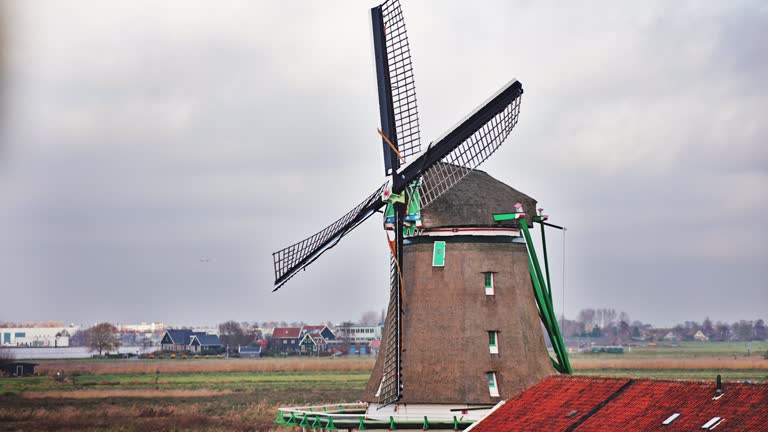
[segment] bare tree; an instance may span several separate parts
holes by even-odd
[[[768,333],[763,319],[758,319],[754,325],[754,335],[756,340],[764,341],[764,340],[768,339]]]
[[[235,321],[227,321],[219,325],[219,332],[222,342],[228,347],[235,347],[238,345],[246,345],[252,341],[252,337],[247,335],[239,323]]]
[[[375,325],[378,321],[378,316],[377,312],[373,311],[367,311],[362,314],[362,315],[359,321],[359,324],[368,326]]]
[[[590,308],[591,309],[582,309],[579,313],[577,322],[578,321],[582,323],[587,330],[593,328],[596,313],[595,310]]]
[[[104,322],[96,325],[87,330],[87,337],[88,345],[91,351],[98,351],[100,357],[105,352],[116,350],[119,348],[120,344],[119,338],[117,334],[117,328],[112,324]]]

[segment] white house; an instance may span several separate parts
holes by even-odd
[[[703,332],[699,330],[699,331],[696,332],[693,337],[696,341],[705,342],[709,340],[709,337],[704,334],[703,333]]]

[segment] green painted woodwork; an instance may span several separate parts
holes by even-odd
[[[520,217],[518,213],[505,213],[503,214],[494,214],[493,217],[494,221],[497,222],[512,220],[516,220]]]
[[[311,424],[309,421],[308,416],[306,413],[303,416],[302,420],[299,424],[300,427],[305,428],[310,427],[310,423]]]
[[[433,251],[433,267],[443,267],[445,264],[446,241],[435,241]]]
[[[553,360],[553,365],[555,369],[562,373],[571,374],[572,370],[564,343],[554,311],[551,293],[541,269],[528,226],[527,220],[523,217],[518,219],[526,242],[528,253],[529,270],[539,311],[540,317],[546,329],[556,355],[556,361]]]
[[[539,216],[534,217],[532,221],[541,223],[542,242],[544,250],[545,272],[542,271],[529,230],[528,222],[522,213],[493,214],[494,221],[518,220],[527,246],[529,271],[540,318],[550,338],[556,358],[551,360],[554,368],[562,373],[571,374],[572,370],[565,345],[559,327],[555,314],[553,304],[548,260],[544,230],[543,219]]]

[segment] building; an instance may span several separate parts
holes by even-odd
[[[335,331],[338,335],[338,339],[341,339],[353,344],[358,344],[363,343],[367,344],[376,339],[381,339],[383,327],[383,325],[369,326],[358,325],[348,326],[338,326]]]
[[[238,346],[238,353],[241,358],[259,358],[261,355],[261,345],[255,346]]]
[[[376,356],[377,356],[380,350],[381,344],[381,340],[374,340],[369,343],[369,351],[371,355]]]
[[[365,355],[370,354],[370,343],[375,340],[380,340],[382,336],[383,324],[373,326],[356,325],[348,326],[340,326],[336,329],[338,336],[337,341],[337,345],[345,345],[341,348],[346,350],[349,355]]]
[[[323,337],[327,341],[331,341],[336,339],[336,335],[328,326],[324,325],[306,325],[302,327],[302,334],[306,334],[319,335]]]
[[[33,327],[11,328],[0,328],[0,346],[11,347],[44,347],[48,348],[63,347],[69,346],[69,337],[79,329],[71,325],[70,327]]]
[[[18,377],[34,375],[35,372],[34,369],[38,364],[34,363],[24,362],[11,362],[0,365],[0,374],[8,376],[13,376]]]
[[[169,329],[164,334],[161,340],[161,349],[164,351],[185,352],[183,351],[196,352],[212,351],[220,349],[222,345],[218,336],[202,332],[197,332],[187,329]]]
[[[292,352],[298,352],[300,349],[300,344],[302,337],[302,327],[277,327],[273,330],[272,337],[272,341],[270,346],[273,350],[287,353]]]
[[[165,324],[161,322],[157,322],[147,323],[143,322],[139,324],[120,324],[116,325],[118,331],[123,332],[128,332],[143,333],[147,334],[152,333],[161,332],[165,331]]]
[[[519,220],[494,221],[494,214],[516,212],[516,203],[520,203],[530,226],[537,209],[537,201],[477,169],[421,210],[423,228],[414,235],[406,238],[403,247],[403,313],[401,351],[398,361],[401,365],[401,396],[397,403],[388,405],[381,400],[394,377],[386,370],[396,370],[388,355],[378,356],[363,399],[370,403],[368,412],[385,418],[403,410],[432,409],[439,406],[447,418],[458,409],[470,406],[472,416],[482,413],[482,409],[509,398],[555,372],[547,350],[532,283],[527,245],[523,237]],[[380,350],[387,355],[389,343],[397,343],[396,329],[389,313]],[[440,343],[450,334],[450,344]],[[427,174],[423,182],[432,181]]]
[[[571,431],[582,432],[615,431],[645,431],[660,430],[672,432],[701,430],[766,432],[768,427],[768,384],[753,384],[726,382],[718,388],[716,382],[593,377],[560,375],[549,377],[505,402],[499,403],[490,414],[466,430],[473,432],[530,431]]]
[[[200,352],[212,351],[220,349],[223,346],[218,335],[208,334],[206,333],[194,332],[191,338],[190,347],[189,351],[197,353]]]
[[[693,337],[695,341],[704,342],[709,341],[709,337],[704,334],[701,330],[700,330],[696,332]]]

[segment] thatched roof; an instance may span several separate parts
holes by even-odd
[[[515,211],[514,206],[516,202],[521,202],[528,216],[529,224],[531,216],[535,215],[537,203],[535,199],[495,179],[483,171],[473,170],[458,183],[438,198],[422,211],[422,220],[425,228],[458,227],[518,227],[518,223],[514,221],[508,221],[497,223],[493,221],[493,213],[511,213]],[[430,178],[425,178],[424,182],[429,182]]]

